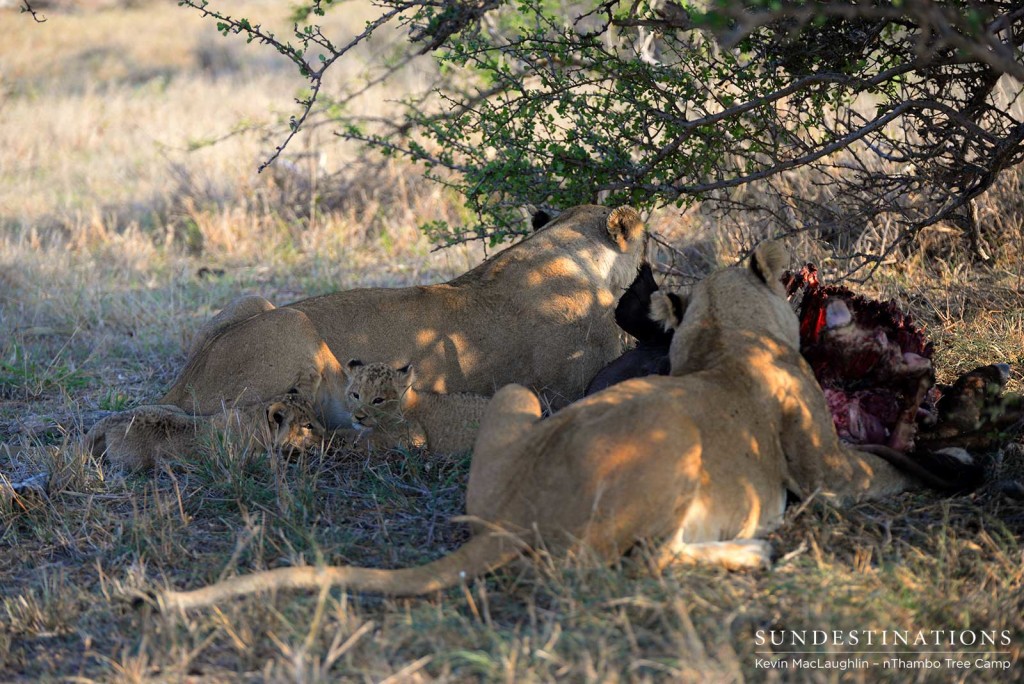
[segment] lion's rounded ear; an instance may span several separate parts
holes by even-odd
[[[268,424],[279,430],[286,428],[291,418],[290,413],[286,404],[282,402],[274,402],[267,409]]]
[[[360,360],[352,358],[348,361],[347,366],[350,370],[360,366],[362,366],[365,364]]]
[[[689,299],[680,294],[671,292],[658,291],[651,294],[650,317],[653,321],[660,323],[666,331],[671,331],[678,327],[682,321]]]
[[[411,383],[414,376],[414,368],[412,363],[408,363],[402,367],[395,369],[399,377],[406,382],[410,382]]]
[[[751,258],[750,269],[756,276],[768,285],[773,287],[780,282],[781,277],[789,262],[789,256],[782,244],[777,241],[765,241],[756,247]]]
[[[628,250],[630,244],[642,236],[645,229],[644,224],[637,210],[629,206],[620,206],[612,211],[607,220],[607,228],[609,236],[614,243],[624,252]]]

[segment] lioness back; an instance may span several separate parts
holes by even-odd
[[[325,295],[290,304],[286,307],[305,313],[338,359],[372,359],[395,367],[410,363],[416,368],[419,389],[445,393],[469,392],[487,396],[506,383],[519,382],[540,391],[553,406],[562,406],[579,397],[595,372],[621,352],[621,340],[612,316],[617,299],[633,279],[644,255],[645,233],[639,217],[632,209],[582,206],[567,211],[535,233],[449,283],[397,289],[359,289]]]

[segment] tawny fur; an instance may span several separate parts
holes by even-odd
[[[915,483],[875,455],[840,444],[820,388],[798,349],[798,324],[777,282],[784,254],[778,245],[766,244],[756,250],[751,268],[731,268],[715,273],[694,287],[671,347],[673,375],[631,379],[588,397],[543,420],[537,395],[521,385],[505,386],[490,402],[474,448],[466,500],[467,513],[475,520],[474,537],[459,550],[421,567],[393,571],[348,567],[286,568],[234,578],[194,592],[168,592],[161,597],[165,606],[195,607],[253,591],[341,584],[352,590],[407,595],[427,593],[489,570],[517,556],[523,542],[536,544],[538,535],[548,550],[557,552],[581,543],[610,563],[641,540],[648,540],[661,563],[710,563],[732,568],[759,567],[769,563],[770,547],[759,537],[781,524],[787,489],[802,497],[818,492],[841,503],[898,492]]]
[[[161,461],[199,454],[213,446],[221,436],[239,448],[281,449],[287,451],[303,451],[323,440],[324,432],[309,401],[291,393],[268,403],[227,409],[209,416],[196,416],[170,405],[147,405],[109,416],[92,427],[85,437],[85,445],[95,456],[105,456],[116,469],[134,471],[152,468]]]
[[[347,365],[349,380],[346,391],[354,423],[361,427],[373,430],[389,446],[420,445],[424,443],[433,452],[443,454],[459,453],[471,450],[490,397],[467,393],[445,394],[415,390],[415,371],[410,365],[397,369],[383,363],[364,364],[357,360],[351,360]]]
[[[542,393],[553,406],[563,406],[581,395],[589,378],[622,351],[619,331],[612,318],[616,300],[633,279],[644,256],[646,233],[637,211],[625,206],[614,210],[583,205],[567,211],[535,233],[446,284],[394,289],[376,288],[350,290],[308,299],[278,309],[262,298],[246,297],[231,304],[202,329],[177,380],[160,402],[198,413],[212,413],[224,402],[262,400],[285,393],[300,375],[313,377],[308,390],[328,428],[345,427],[350,421],[344,402],[345,377],[337,359],[364,358],[396,365],[413,363],[422,389],[444,393],[470,392],[488,396],[504,384],[518,381]]]

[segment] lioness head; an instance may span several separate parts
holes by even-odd
[[[403,421],[401,399],[411,386],[414,378],[411,364],[400,368],[394,368],[384,363],[375,363],[365,364],[357,359],[351,359],[347,365],[348,382],[346,390],[346,396],[352,416],[353,428],[372,428],[393,427]]]
[[[660,291],[652,295],[651,318],[675,330],[669,356],[673,375],[682,375],[708,366],[709,357],[731,352],[721,347],[730,341],[724,336],[734,333],[760,338],[771,338],[794,349],[799,349],[799,322],[786,300],[780,277],[787,264],[788,256],[781,244],[776,242],[764,242],[756,248],[747,267],[730,268],[716,272],[696,285],[688,296]]]
[[[325,432],[323,425],[317,420],[313,404],[296,393],[289,393],[269,403],[265,409],[266,422],[270,437],[270,446],[291,451],[304,451],[318,443],[323,439]]]

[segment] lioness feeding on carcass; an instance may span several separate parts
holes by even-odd
[[[611,316],[617,298],[631,281],[644,257],[646,233],[638,213],[628,206],[612,210],[594,205],[569,209],[535,233],[449,283],[393,289],[381,288],[357,289],[311,298],[278,309],[261,297],[244,297],[232,303],[200,331],[179,377],[159,402],[202,414],[215,412],[224,404],[262,400],[282,394],[310,373],[315,379],[310,394],[327,429],[350,425],[344,394],[346,379],[338,359],[355,358],[397,366],[414,364],[421,389],[438,392],[471,392],[488,396],[504,384],[517,381],[539,391],[554,408],[580,397],[589,378],[622,350],[621,336]]]
[[[278,588],[314,588],[337,584],[352,590],[411,596],[442,589],[511,561],[530,543],[542,541],[553,552],[582,543],[610,563],[643,539],[654,543],[659,563],[710,563],[732,568],[764,567],[770,560],[770,546],[759,537],[781,523],[788,490],[803,498],[817,491],[841,503],[899,492],[916,483],[882,459],[839,442],[820,387],[799,352],[798,320],[787,303],[779,279],[786,255],[777,243],[758,247],[748,268],[733,267],[715,273],[695,286],[688,302],[661,295],[654,300],[661,319],[676,327],[671,350],[672,376],[653,376],[620,383],[571,405],[543,421],[537,396],[521,385],[505,386],[490,402],[474,448],[466,500],[467,512],[474,521],[474,537],[455,552],[418,568],[386,570],[351,567],[293,567],[241,576],[195,591],[163,593],[163,606],[185,608],[202,606],[237,595]]]
[[[936,385],[932,364],[933,346],[922,329],[892,301],[875,300],[856,294],[844,286],[820,284],[816,267],[809,263],[797,272],[784,272],[782,280],[799,318],[801,351],[822,388],[840,438],[850,444],[884,446],[918,459],[921,451],[949,448],[993,448],[1022,418],[1021,396],[1002,392],[1009,378],[1009,366],[1003,363],[980,367],[960,376],[953,385]],[[636,339],[636,346],[603,368],[588,385],[587,395],[623,380],[653,374],[667,374],[672,332],[653,328],[648,304],[659,289],[648,264],[644,264],[614,309],[617,325]],[[958,489],[969,489],[980,482],[973,480],[959,480]],[[902,458],[900,463],[922,475],[926,473]]]

